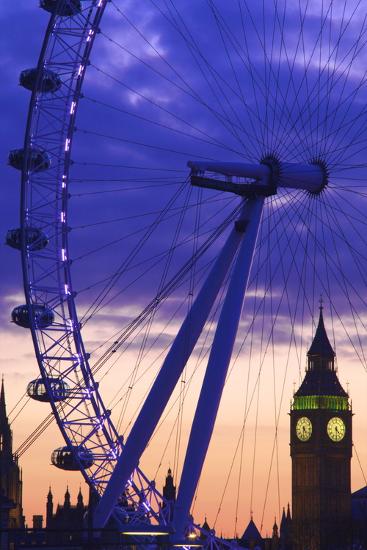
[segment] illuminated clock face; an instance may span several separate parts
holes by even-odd
[[[298,438],[302,441],[306,441],[310,439],[312,432],[312,424],[310,420],[306,417],[302,417],[298,419],[296,426],[296,433]]]
[[[332,441],[341,441],[344,437],[346,432],[346,428],[345,424],[341,418],[337,417],[332,417],[329,421],[327,425],[327,432],[329,436]]]

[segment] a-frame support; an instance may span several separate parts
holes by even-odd
[[[189,520],[189,512],[199,479],[212,434],[220,402],[237,332],[252,263],[264,201],[263,196],[247,201],[247,211],[245,217],[247,224],[246,230],[237,255],[217,326],[201,391],[189,439],[176,503],[174,511],[174,539],[182,540]]]
[[[172,393],[201,333],[216,298],[239,247],[246,239],[248,232],[246,225],[248,218],[248,205],[253,201],[245,202],[238,221],[235,225],[180,329],[169,351],[158,375],[136,420],[113,472],[104,493],[95,510],[94,517],[94,528],[101,528],[105,525],[125,486],[137,465],[169,400]],[[263,203],[262,197],[259,201]]]

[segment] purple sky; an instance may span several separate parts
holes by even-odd
[[[323,293],[331,339],[344,362],[351,364],[364,384],[366,329],[365,178],[366,152],[366,30],[361,2],[325,2],[322,23],[319,1],[306,2],[307,10],[300,13],[296,4],[284,15],[284,3],[265,2],[265,13],[238,1],[113,1],[106,12],[87,73],[74,142],[69,223],[74,282],[81,316],[103,286],[94,286],[121,266],[170,199],[168,216],[145,241],[131,264],[136,267],[126,271],[108,295],[108,302],[86,332],[87,347],[93,349],[130,320],[153,297],[162,281],[168,281],[239,201],[231,195],[221,198],[215,191],[189,192],[187,160],[208,159],[259,162],[264,155],[275,154],[281,162],[325,161],[330,172],[329,186],[320,197],[311,197],[302,192],[285,192],[267,202],[249,295],[236,350],[245,342],[244,363],[248,358],[250,339],[259,356],[271,360],[271,349],[277,346],[284,365],[276,377],[279,404],[283,375],[288,387],[303,373],[304,356],[312,334],[312,316],[317,313],[319,295]],[[29,0],[6,4],[2,10],[2,122],[0,166],[3,195],[0,218],[1,234],[18,225],[19,173],[6,165],[8,150],[22,146],[29,93],[18,86],[19,71],[35,65],[48,15]],[[196,290],[223,240],[219,239],[207,256],[199,261],[193,284],[187,280],[158,312],[147,344],[157,355],[168,344],[187,309],[189,289]],[[22,301],[20,263],[17,251],[1,246],[1,304],[0,321],[6,345],[16,346],[19,328],[8,325],[11,307]],[[14,402],[20,397],[28,376],[36,376],[29,342],[17,361],[6,349],[1,360],[4,372],[11,377],[17,373],[20,387],[11,391]],[[296,362],[289,373],[286,365],[288,345]],[[140,350],[141,337],[130,346]],[[112,396],[114,381],[105,385]],[[175,247],[166,265],[167,249]],[[282,406],[287,406],[291,391],[287,393]],[[257,312],[253,332],[250,319]],[[135,361],[130,355],[121,365]],[[256,376],[245,392],[254,388]],[[129,413],[133,418],[137,400]],[[197,239],[191,238],[198,224]],[[162,265],[167,270],[162,280]]]

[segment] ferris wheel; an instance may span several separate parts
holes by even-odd
[[[367,268],[365,219],[366,181],[367,24],[362,1],[264,2],[255,7],[249,2],[146,0],[41,0],[40,7],[51,14],[37,65],[21,72],[19,84],[32,92],[23,146],[10,152],[9,164],[22,172],[21,227],[9,230],[6,243],[21,251],[26,302],[13,309],[12,321],[31,331],[41,376],[28,384],[29,397],[49,404],[66,443],[52,452],[52,464],[62,469],[80,471],[99,499],[94,515],[94,527],[102,528],[112,515],[126,534],[149,537],[167,536],[175,546],[192,546],[201,529],[190,514],[206,458],[224,388],[237,362],[257,362],[253,395],[247,386],[245,417],[258,387],[264,363],[270,356],[275,365],[276,342],[289,342],[289,354],[282,376],[287,376],[289,357],[293,357],[299,371],[307,340],[305,324],[315,313],[320,293],[329,311],[334,333],[349,345],[366,371],[365,287]],[[167,501],[138,463],[171,409],[176,412],[169,439],[175,449],[174,472],[180,480],[176,502]],[[184,459],[181,441],[184,405],[191,400],[190,388],[195,388],[195,373],[208,364],[197,386]],[[205,531],[206,545],[232,545]],[[276,427],[283,394],[276,399]],[[103,386],[110,397],[103,400]]]

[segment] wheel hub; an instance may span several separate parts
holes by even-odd
[[[268,196],[276,194],[278,188],[286,188],[304,190],[313,195],[319,195],[325,188],[328,181],[328,172],[325,162],[320,159],[312,160],[309,164],[287,163],[280,162],[275,156],[270,155],[263,158],[259,164],[234,163],[226,162],[203,162],[189,161],[188,165],[191,169],[191,185],[215,189],[234,193],[249,198],[253,196]],[[249,183],[231,181],[233,177],[251,179]],[[224,179],[217,178],[223,175]]]

